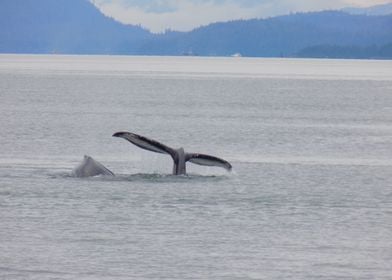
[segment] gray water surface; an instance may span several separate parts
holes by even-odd
[[[392,245],[392,75],[392,63],[383,61],[307,60],[227,58],[118,57],[102,56],[26,56],[0,55],[0,279],[391,279]],[[211,154],[230,160],[234,172],[187,164],[189,176],[171,176],[172,160],[167,156],[144,151],[121,139],[110,137],[115,132],[125,130],[145,135],[173,147],[184,147],[186,151]],[[112,170],[117,177],[71,178],[72,169],[83,159],[83,154],[88,154]]]

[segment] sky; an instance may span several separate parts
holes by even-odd
[[[188,31],[200,26],[216,22],[226,21],[238,19],[263,18],[295,12],[299,12],[316,11],[330,9],[338,9],[348,7],[364,7],[387,3],[391,3],[392,0],[90,0],[105,14],[123,23],[140,25],[155,33],[159,33],[169,29],[179,31]]]

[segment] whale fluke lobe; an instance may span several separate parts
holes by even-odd
[[[220,158],[204,154],[192,153],[187,153],[186,156],[186,161],[188,161],[195,164],[206,166],[216,166],[221,167],[227,170],[227,171],[231,171],[232,167],[232,166],[228,161],[221,159]]]
[[[219,158],[214,156],[204,154],[194,153],[185,153],[183,148],[178,149],[174,149],[159,142],[155,140],[136,134],[129,132],[118,132],[113,134],[113,137],[118,137],[122,138],[143,149],[154,152],[170,155],[173,160],[173,175],[181,175],[186,174],[186,162],[190,162],[196,164],[206,166],[214,166],[221,167],[227,170],[227,171],[231,171],[232,167],[230,163],[225,160]]]
[[[174,150],[171,148],[156,141],[143,136],[128,132],[118,132],[113,134],[113,137],[117,137],[124,138],[124,139],[141,148],[147,150],[154,152],[161,153],[165,154],[165,153],[170,155],[174,154]]]
[[[95,176],[99,175],[114,176],[114,173],[112,172],[103,165],[89,156],[85,155],[83,160],[72,172],[73,176],[78,177],[88,177]]]

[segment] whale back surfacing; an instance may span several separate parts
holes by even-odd
[[[101,175],[112,176],[114,176],[114,173],[108,169],[103,165],[89,156],[85,155],[83,161],[73,170],[72,174],[76,177],[89,177]]]

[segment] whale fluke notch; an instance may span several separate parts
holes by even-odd
[[[82,162],[73,170],[72,174],[76,177],[89,177],[101,175],[110,176],[114,176],[114,173],[108,169],[102,164],[95,160],[91,157],[87,155],[85,155]]]
[[[113,134],[113,137],[118,137],[122,138],[143,149],[150,151],[169,155],[172,157],[174,165],[173,166],[173,175],[179,175],[186,174],[186,162],[190,162],[196,164],[206,166],[214,166],[221,167],[231,172],[232,167],[230,163],[227,161],[217,157],[209,155],[196,153],[185,153],[183,148],[178,149],[174,149],[159,142],[155,140],[134,133],[128,132],[117,132]]]

